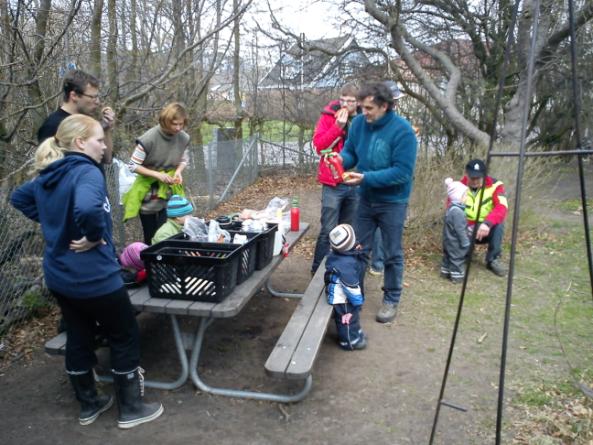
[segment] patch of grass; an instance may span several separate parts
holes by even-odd
[[[549,404],[552,399],[550,394],[543,391],[541,387],[534,387],[532,388],[527,388],[518,394],[515,399],[517,403],[525,405],[528,407],[542,407]]]
[[[299,128],[294,124],[290,122],[284,122],[280,120],[271,120],[263,123],[262,128],[262,137],[273,142],[282,142],[285,140],[289,142],[293,142],[298,140],[298,134]],[[207,144],[211,142],[213,138],[214,130],[220,128],[225,128],[234,127],[234,122],[228,121],[217,125],[204,122],[200,125],[203,137],[203,143]],[[249,138],[251,135],[248,121],[243,121],[242,130],[244,138]],[[305,132],[305,141],[312,139],[312,128]]]
[[[30,313],[35,316],[45,315],[48,311],[51,305],[47,299],[43,294],[40,288],[35,287],[26,291],[21,298],[21,306],[25,308]]]
[[[560,203],[560,209],[571,212],[582,212],[583,208],[581,199],[568,199],[570,200],[565,200]],[[593,210],[593,199],[587,199],[587,207],[588,211]]]

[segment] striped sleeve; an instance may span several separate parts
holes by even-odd
[[[146,153],[143,147],[139,144],[137,144],[132,155],[128,164],[128,167],[131,172],[134,172],[138,166],[143,165],[146,158]]]
[[[189,163],[189,150],[187,149],[185,149],[182,156],[180,163],[180,164],[184,164],[187,166]]]

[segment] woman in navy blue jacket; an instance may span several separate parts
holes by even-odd
[[[37,177],[14,191],[11,197],[11,204],[29,218],[40,223],[46,245],[43,264],[45,280],[48,288],[60,306],[67,325],[67,336],[65,366],[81,408],[79,420],[81,425],[88,425],[112,406],[114,398],[97,393],[92,368],[98,363],[94,351],[94,333],[97,322],[103,327],[108,338],[111,351],[111,362],[119,410],[118,427],[129,428],[155,419],[163,413],[161,403],[145,404],[141,398],[143,381],[139,364],[139,332],[133,308],[122,280],[112,240],[112,222],[105,178],[99,164],[106,149],[102,127],[97,121],[87,116],[79,114],[68,117],[60,124],[56,136],[45,140],[37,152],[63,152],[64,156],[42,169]]]

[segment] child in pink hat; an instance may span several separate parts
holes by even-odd
[[[454,283],[459,283],[463,282],[465,274],[465,263],[466,257],[470,243],[467,227],[467,220],[465,214],[465,199],[467,191],[467,186],[462,183],[451,178],[445,178],[445,184],[447,189],[448,201],[448,207],[445,214],[443,232],[443,257],[441,265],[441,276],[450,280]]]
[[[148,247],[145,243],[139,242],[133,242],[124,248],[119,257],[119,261],[122,268],[122,277],[126,285],[140,285],[146,278],[146,271],[142,260],[140,254],[144,249]]]

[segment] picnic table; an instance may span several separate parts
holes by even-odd
[[[133,306],[137,311],[153,313],[168,314],[172,327],[173,339],[180,367],[179,375],[174,381],[145,380],[145,386],[169,390],[178,389],[190,379],[202,391],[218,395],[289,403],[301,400],[311,391],[312,381],[311,371],[325,334],[332,307],[324,300],[323,267],[314,276],[304,294],[288,294],[276,291],[271,288],[268,281],[283,259],[282,254],[273,257],[269,264],[261,270],[256,270],[247,280],[240,284],[221,302],[215,303],[174,299],[152,298],[146,285],[129,291],[130,298]],[[264,285],[273,296],[296,297],[301,299],[265,365],[266,373],[272,377],[303,381],[303,389],[293,394],[279,394],[210,386],[203,380],[198,367],[203,342],[209,326],[217,319],[226,319],[239,315],[250,300]],[[46,343],[45,350],[51,354],[64,354],[66,337],[63,333]],[[286,237],[290,251],[309,228],[308,223],[300,223],[300,231],[288,232]],[[197,327],[193,332],[181,332],[178,317],[195,317],[199,319]],[[185,348],[184,337],[188,338],[190,354],[189,360]],[[112,381],[111,376],[98,376],[100,381]]]

